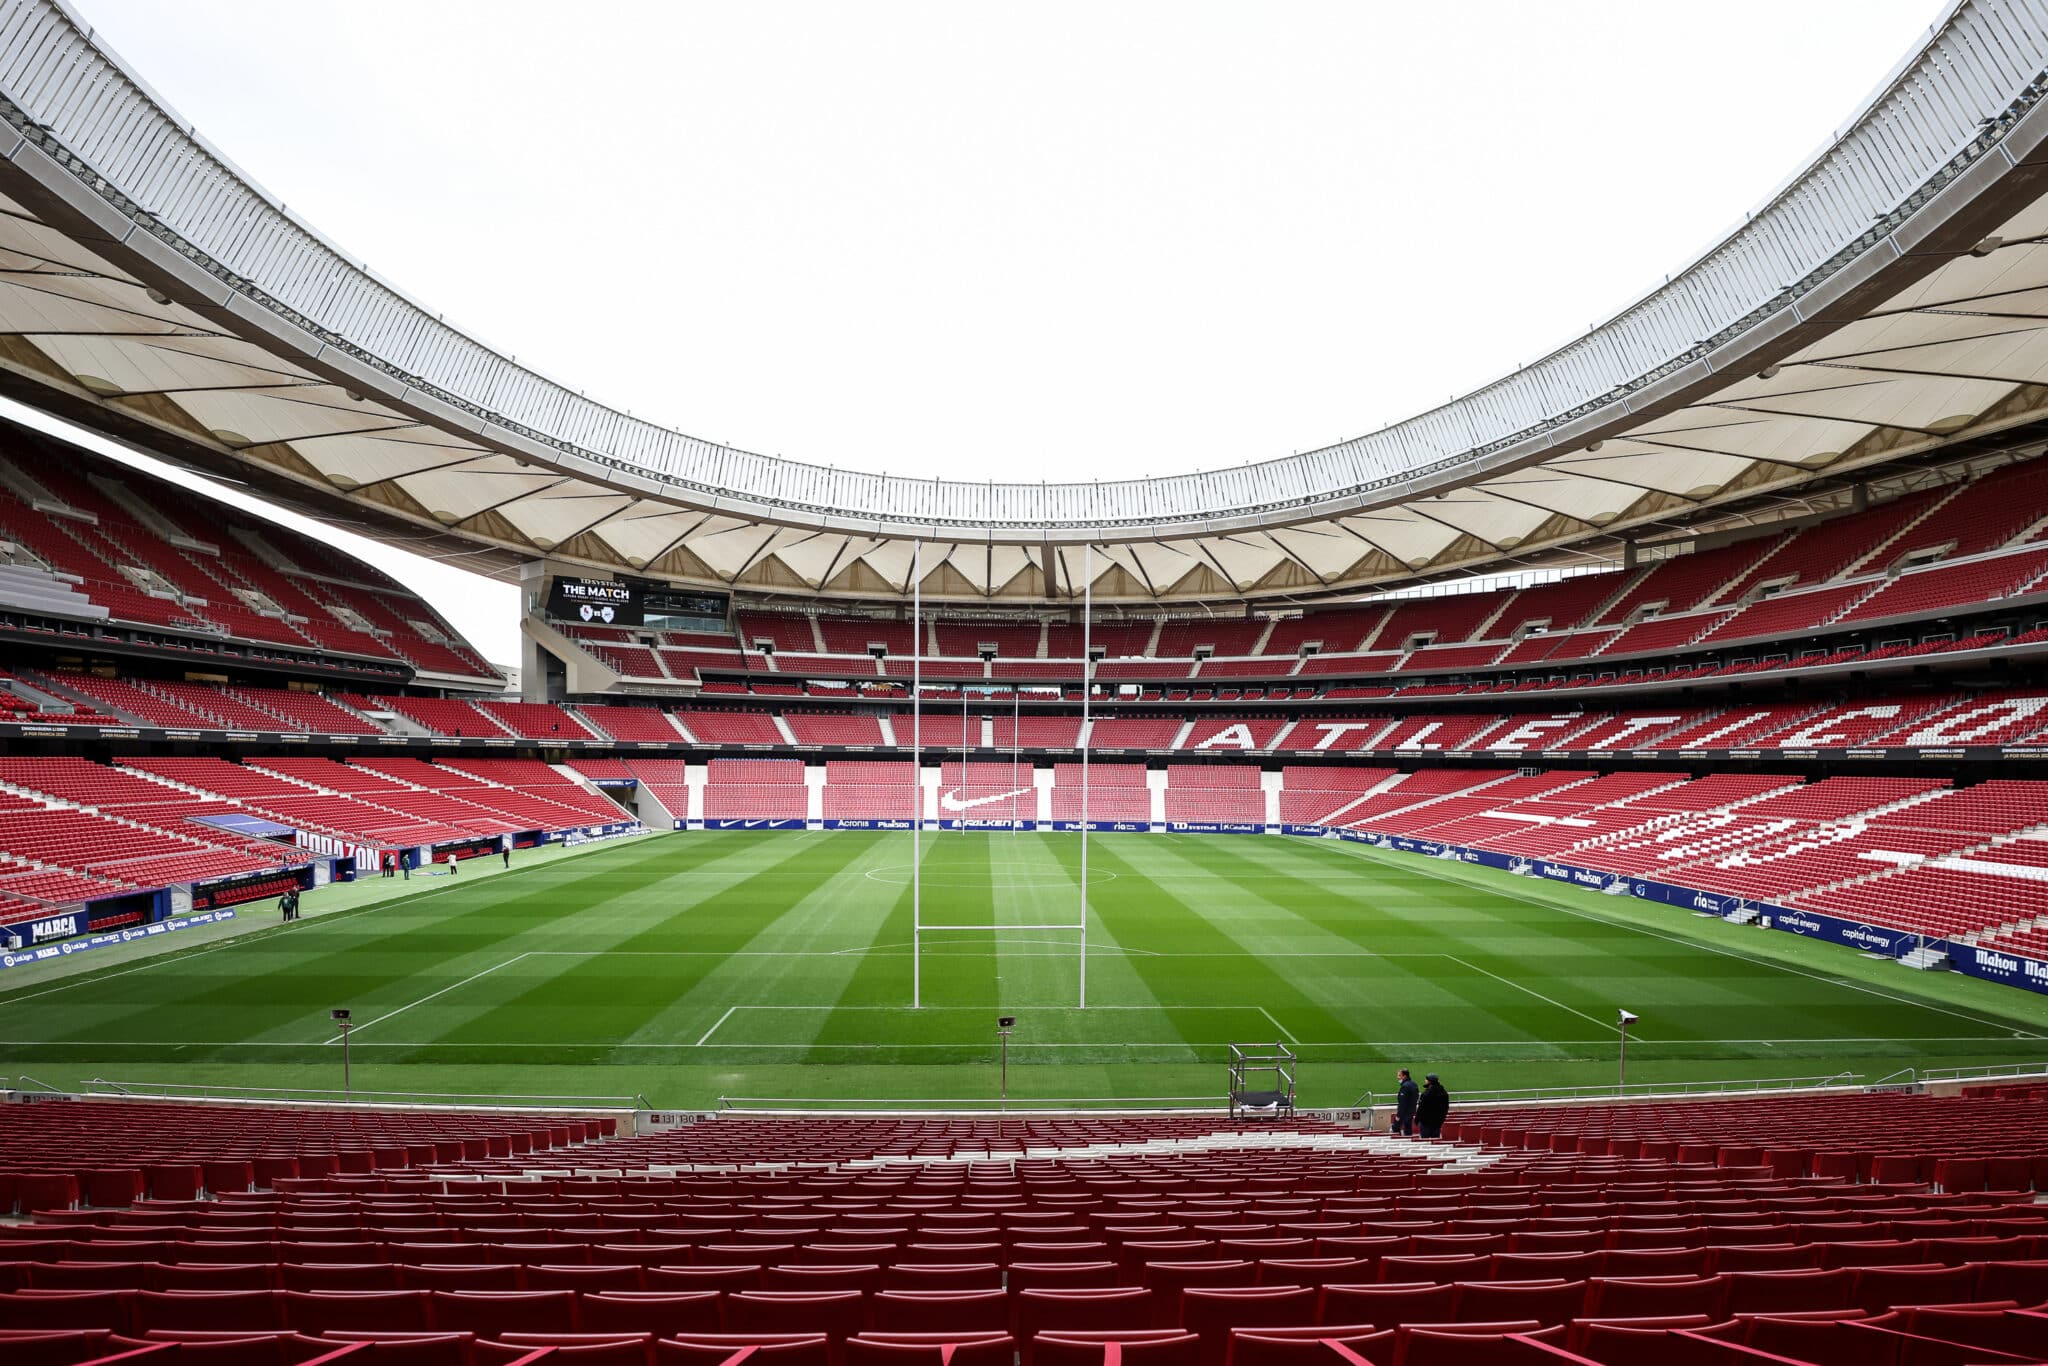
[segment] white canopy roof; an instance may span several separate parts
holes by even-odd
[[[291,216],[195,135],[55,0],[0,0],[0,381],[29,400],[359,520],[375,534],[456,538],[503,567],[538,559],[712,587],[870,597],[906,594],[920,540],[928,597],[1021,603],[1077,597],[1088,544],[1098,599],[1134,602],[1315,596],[1544,554],[1610,550],[1620,534],[1655,534],[1715,508],[2048,417],[2048,187],[2039,102],[2048,61],[2048,0],[1964,0],[1936,25],[1827,148],[1720,245],[1629,309],[1533,366],[1408,422],[1322,450],[1233,468],[1144,481],[1056,484],[916,480],[814,466],[721,447],[637,420],[519,366],[401,296]]]

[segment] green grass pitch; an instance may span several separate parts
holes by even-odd
[[[88,1080],[339,1087],[342,1068],[328,1009],[352,1008],[354,1086],[370,1091],[646,1097],[661,1107],[704,1107],[720,1096],[915,1100],[996,1096],[996,1015],[1017,1015],[1008,1075],[1012,1099],[1221,1097],[1228,1043],[1285,1041],[1302,1053],[1302,1102],[1345,1105],[1369,1088],[1385,1093],[1394,1065],[1441,1072],[1454,1092],[1613,1081],[1617,1006],[1642,1016],[1630,1039],[1630,1081],[1807,1076],[2048,1059],[2048,1000],[2015,990],[1870,960],[1845,949],[1481,869],[1332,842],[1260,837],[1092,836],[1087,1010],[1079,1010],[1078,935],[1067,926],[1078,912],[1079,836],[929,833],[922,838],[925,922],[978,928],[928,932],[922,966],[923,1009],[912,1010],[910,834],[720,832],[649,836],[484,877],[442,878],[385,902],[338,910],[274,928],[260,906],[237,935],[48,976],[30,970],[0,982],[0,1049],[7,1069],[60,1087]]]

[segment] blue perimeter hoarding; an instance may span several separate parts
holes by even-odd
[[[1924,945],[1946,952],[1956,972],[2048,994],[2048,962],[1999,950],[1966,945],[1799,908],[1792,908],[1555,862],[1398,836],[1379,836],[1351,830],[1332,831],[1312,825],[1283,826],[1284,833],[1314,837],[1335,837],[1395,851],[1446,857],[1604,891],[1622,882],[1632,897],[1725,916],[1747,906],[1757,909],[1766,928],[1843,945],[1860,951],[1898,957]]]
[[[141,926],[133,926],[117,931],[66,940],[62,942],[16,952],[0,953],[0,969],[16,967],[153,937],[187,928],[233,919],[237,914],[231,907],[168,919]]]

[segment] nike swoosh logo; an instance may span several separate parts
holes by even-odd
[[[1019,788],[1011,791],[978,798],[962,800],[956,796],[958,789],[949,790],[942,795],[940,801],[942,809],[954,811],[962,811],[1007,800],[1011,798],[1032,793],[1034,788]]]

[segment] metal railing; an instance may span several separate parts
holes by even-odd
[[[1992,1064],[1927,1068],[1907,1068],[1902,1070],[1920,1084],[1957,1082],[2048,1079],[2048,1062],[2021,1064]]]
[[[1800,1092],[1859,1089],[1864,1081],[1863,1074],[1846,1071],[1824,1076],[1722,1079],[1675,1082],[1603,1083],[1459,1092],[1455,1100],[1461,1109],[1488,1106],[1557,1104],[1591,1100],[1650,1100],[1750,1094],[1761,1092]]]
[[[259,1104],[482,1109],[612,1110],[656,1109],[644,1096],[541,1095],[489,1093],[442,1093],[422,1091],[378,1091],[165,1082],[125,1081],[95,1078],[79,1086],[72,1094],[104,1098],[116,1097]]]
[[[809,1114],[876,1115],[909,1113],[986,1115],[996,1117],[1111,1111],[1219,1114],[1228,1113],[1228,1098],[1222,1095],[1133,1097],[1013,1098],[1007,1103],[995,1098],[766,1097],[721,1095],[718,1099],[718,1113],[734,1115],[763,1114]]]
[[[1798,303],[1866,253],[1993,150],[2040,98],[2048,51],[2048,0],[1959,0],[1806,166],[1698,260],[1587,335],[1471,394],[1384,430],[1311,452],[1226,469],[1147,480],[1076,483],[970,482],[885,476],[784,460],[686,436],[591,400],[479,342],[398,292],[288,212],[165,106],[60,0],[0,0],[0,118],[62,174],[229,296],[349,359],[387,392],[453,408],[467,428],[505,431],[513,444],[692,501],[893,534],[955,526],[1077,538],[1118,528],[1190,534],[1206,523],[1236,525],[1381,500],[1627,401]]]

